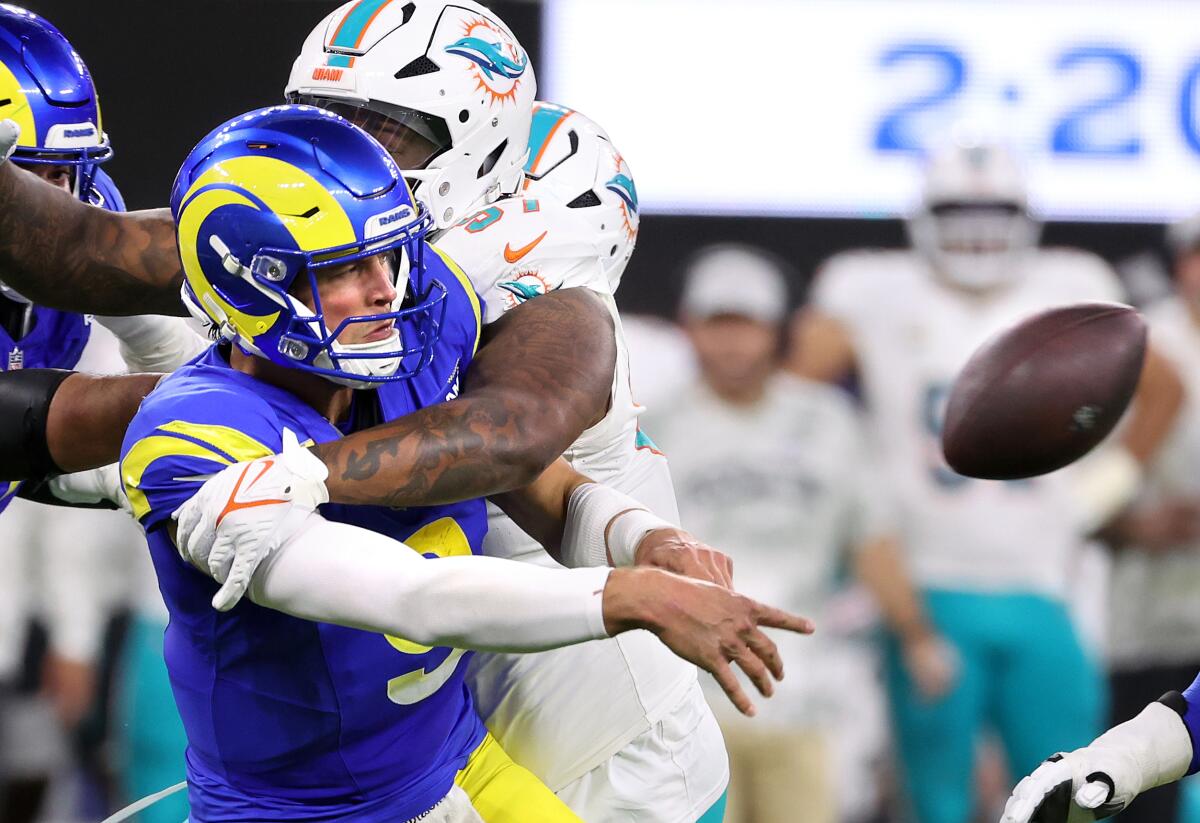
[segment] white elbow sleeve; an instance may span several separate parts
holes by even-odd
[[[570,498],[561,548],[561,557],[564,564],[572,568],[611,565],[620,567],[633,565],[637,546],[648,532],[664,528],[675,528],[673,524],[651,513],[635,500],[619,491],[597,483],[584,483],[576,488]]]
[[[603,625],[602,596],[610,569],[560,570],[486,557],[426,558],[388,537],[347,524],[332,523],[315,514],[255,571],[249,593],[254,602],[303,618],[360,628],[404,638],[421,644],[513,652],[538,651],[607,636]]]
[[[127,317],[96,317],[97,321],[118,338],[122,358],[131,372],[170,372],[181,366],[207,347],[208,342],[198,334],[182,319],[155,315],[142,315]]]

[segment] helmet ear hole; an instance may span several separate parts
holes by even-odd
[[[594,191],[589,189],[570,201],[567,205],[568,208],[584,208],[598,206],[601,204],[601,199]]]
[[[507,138],[493,149],[485,158],[477,173],[477,179],[481,178],[490,173],[507,147],[508,143]]]
[[[403,79],[435,73],[439,71],[441,67],[426,55],[421,55],[408,63],[394,74],[394,79]]]

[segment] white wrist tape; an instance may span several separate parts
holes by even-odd
[[[633,566],[637,547],[648,532],[658,529],[676,527],[669,522],[649,512],[637,501],[621,492],[598,483],[585,483],[576,488],[570,498],[560,553],[562,561],[567,567],[608,566],[611,557],[612,566]]]
[[[1142,479],[1142,469],[1137,460],[1122,446],[1112,446],[1099,451],[1080,463],[1072,490],[1072,494],[1084,531],[1091,532],[1101,527],[1122,510],[1136,495]]]

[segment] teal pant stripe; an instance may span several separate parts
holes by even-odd
[[[726,790],[716,802],[698,819],[697,823],[723,823],[727,801],[728,790]]]

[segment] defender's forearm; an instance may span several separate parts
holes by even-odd
[[[118,213],[90,206],[9,163],[0,164],[0,273],[5,283],[36,303],[64,310],[111,315],[145,314],[186,315],[178,294],[183,275],[175,244],[173,220],[168,209]]]
[[[613,322],[602,302],[588,291],[576,287],[540,296],[517,308],[487,328],[488,341],[475,355],[460,397],[313,449],[329,468],[328,491],[334,502],[398,507],[446,503],[507,492],[532,482],[588,427],[606,414],[616,356]]]

